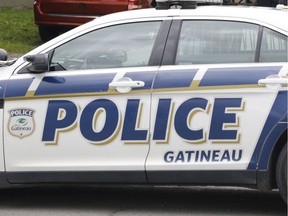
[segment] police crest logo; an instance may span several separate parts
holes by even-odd
[[[22,109],[14,109],[9,111],[10,114],[8,126],[8,130],[11,135],[14,136],[21,138],[23,138],[30,135],[34,132],[34,129],[35,125],[33,115],[35,111],[30,109],[20,108]]]

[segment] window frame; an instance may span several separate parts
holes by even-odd
[[[129,24],[143,22],[161,22],[160,24],[159,31],[154,43],[148,63],[145,67],[156,66],[160,66],[162,61],[168,35],[173,18],[171,17],[157,17],[153,18],[145,19],[141,18],[141,19],[136,18],[136,19],[116,21],[114,22],[103,23],[86,28],[72,34],[65,33],[65,35],[60,35],[59,38],[64,37],[58,41],[55,39],[50,42],[46,42],[46,43],[36,49],[38,54],[49,54],[49,66],[51,63],[52,57],[55,50],[59,47],[75,39],[93,31],[96,31],[100,29],[112,26],[120,25],[125,24]],[[26,69],[32,64],[27,62],[23,62],[23,64],[16,70],[15,70],[13,74],[25,74],[32,73]],[[50,70],[43,73],[50,73],[61,72],[59,71],[50,71]],[[80,25],[79,29],[83,27]],[[53,45],[51,42],[54,42]],[[99,70],[106,69],[104,68]],[[63,36],[68,35],[65,37]],[[32,52],[28,53],[31,54]],[[70,30],[73,31],[75,30]]]
[[[181,17],[174,17],[168,36],[163,58],[161,64],[166,66],[171,65],[180,66],[175,64],[176,56],[178,47],[179,39],[181,31],[183,21],[225,21],[238,22],[252,24],[259,26],[259,32],[257,41],[256,46],[255,59],[254,63],[259,63],[260,56],[260,52],[263,33],[264,28],[274,31],[284,36],[288,37],[288,33],[284,30],[275,26],[266,23],[259,20],[254,20],[252,21],[248,19],[232,17],[202,17],[185,16]],[[247,64],[245,63],[218,63],[221,64]],[[254,64],[251,61],[250,64]],[[262,63],[268,63],[267,61]],[[275,61],[270,63],[276,63]]]
[[[261,30],[261,38],[258,38],[262,40],[259,40],[259,47],[258,58],[258,62],[263,63],[275,63],[278,61],[265,62],[267,61],[260,61],[262,46],[262,42],[264,41],[262,41],[264,36],[265,30],[269,32],[270,31],[274,33],[278,34],[284,37],[287,37],[287,52],[288,50],[288,35],[286,35],[282,33],[271,28],[264,26],[260,26],[262,27]],[[288,59],[288,53],[287,55],[287,61]],[[281,62],[280,60],[279,62]]]
[[[259,27],[258,32],[255,51],[254,60],[254,62],[246,62],[249,63],[254,63],[259,62],[260,50],[261,43],[263,32],[263,28],[264,28],[261,24],[254,22],[250,22],[242,20],[232,19],[224,19],[202,18],[192,18],[187,17],[187,18],[174,19],[171,25],[171,28],[168,36],[167,43],[164,54],[162,64],[160,65],[171,65],[180,66],[175,64],[176,62],[176,58],[179,42],[179,40],[182,28],[183,22],[188,21],[206,21],[233,22],[245,23],[255,25]],[[244,63],[232,63],[228,62],[230,63],[212,63],[215,64],[246,64]],[[209,63],[203,63],[209,65],[211,64]],[[191,64],[194,65],[199,65],[197,64]],[[274,31],[276,30],[271,29]]]
[[[87,32],[64,43],[53,49],[52,54],[49,59],[49,64],[51,68],[52,61],[54,57],[54,55],[58,48],[62,49],[61,48],[71,42],[75,44],[75,40],[80,40],[80,42],[84,40],[80,38],[88,36],[89,38],[93,38],[96,33],[97,36],[97,31],[105,31],[107,30],[111,32],[111,28],[118,28],[122,26],[129,25],[134,25],[148,23],[157,23],[159,24],[158,33],[155,39],[154,39],[150,54],[147,60],[147,65],[139,66],[135,65],[118,67],[117,66],[113,67],[108,67],[90,68],[76,69],[72,71],[90,70],[90,69],[94,70],[101,69],[101,70],[106,69],[120,68],[131,67],[145,67],[149,66],[149,63],[151,60],[152,53],[156,45],[156,41],[159,36],[160,31],[163,24],[163,21],[159,20],[148,20],[150,21],[134,22],[121,23],[119,24],[111,25],[100,28]],[[98,43],[97,41],[96,46],[103,46],[102,42]],[[81,49],[83,52],[83,54],[87,55],[86,49]],[[66,51],[69,50],[69,44],[67,48],[66,46]],[[64,71],[62,70],[56,70],[54,71]],[[78,41],[77,45],[82,43],[80,43]],[[49,72],[53,72],[54,70],[51,70],[53,71],[49,71]],[[85,58],[89,57],[89,53],[87,57]],[[96,48],[95,51],[96,53]]]

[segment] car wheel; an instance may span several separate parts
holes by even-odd
[[[278,158],[276,168],[276,177],[277,185],[279,189],[280,194],[284,201],[287,203],[287,143],[282,149]]]
[[[40,26],[38,27],[39,29],[39,33],[40,37],[43,42],[46,42],[54,38],[59,35],[59,31],[57,27],[51,26]]]

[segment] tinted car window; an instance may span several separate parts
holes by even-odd
[[[263,34],[261,43],[260,56],[259,61],[262,62],[287,62],[288,60],[287,54],[288,52],[287,48],[288,40],[287,36],[285,36],[281,34],[266,28],[263,30]]]
[[[91,32],[75,39],[55,49],[51,62],[50,68],[55,71],[62,70],[79,70],[105,68],[128,67],[133,67],[148,66],[149,60],[152,50],[161,22],[144,22],[142,23],[137,23],[118,25],[108,27]]]
[[[223,21],[184,21],[182,26],[176,58],[176,64],[196,64],[219,63],[237,63],[254,62],[255,58],[257,39],[259,30],[259,26],[247,23]]]

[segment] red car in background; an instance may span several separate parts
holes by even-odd
[[[57,36],[62,32],[66,31],[72,28],[76,27],[97,17],[108,14],[121,11],[137,9],[146,8],[153,6],[155,6],[155,0],[34,0],[34,14],[35,24],[37,24],[39,28],[39,32],[40,36],[43,41],[47,41]]]

